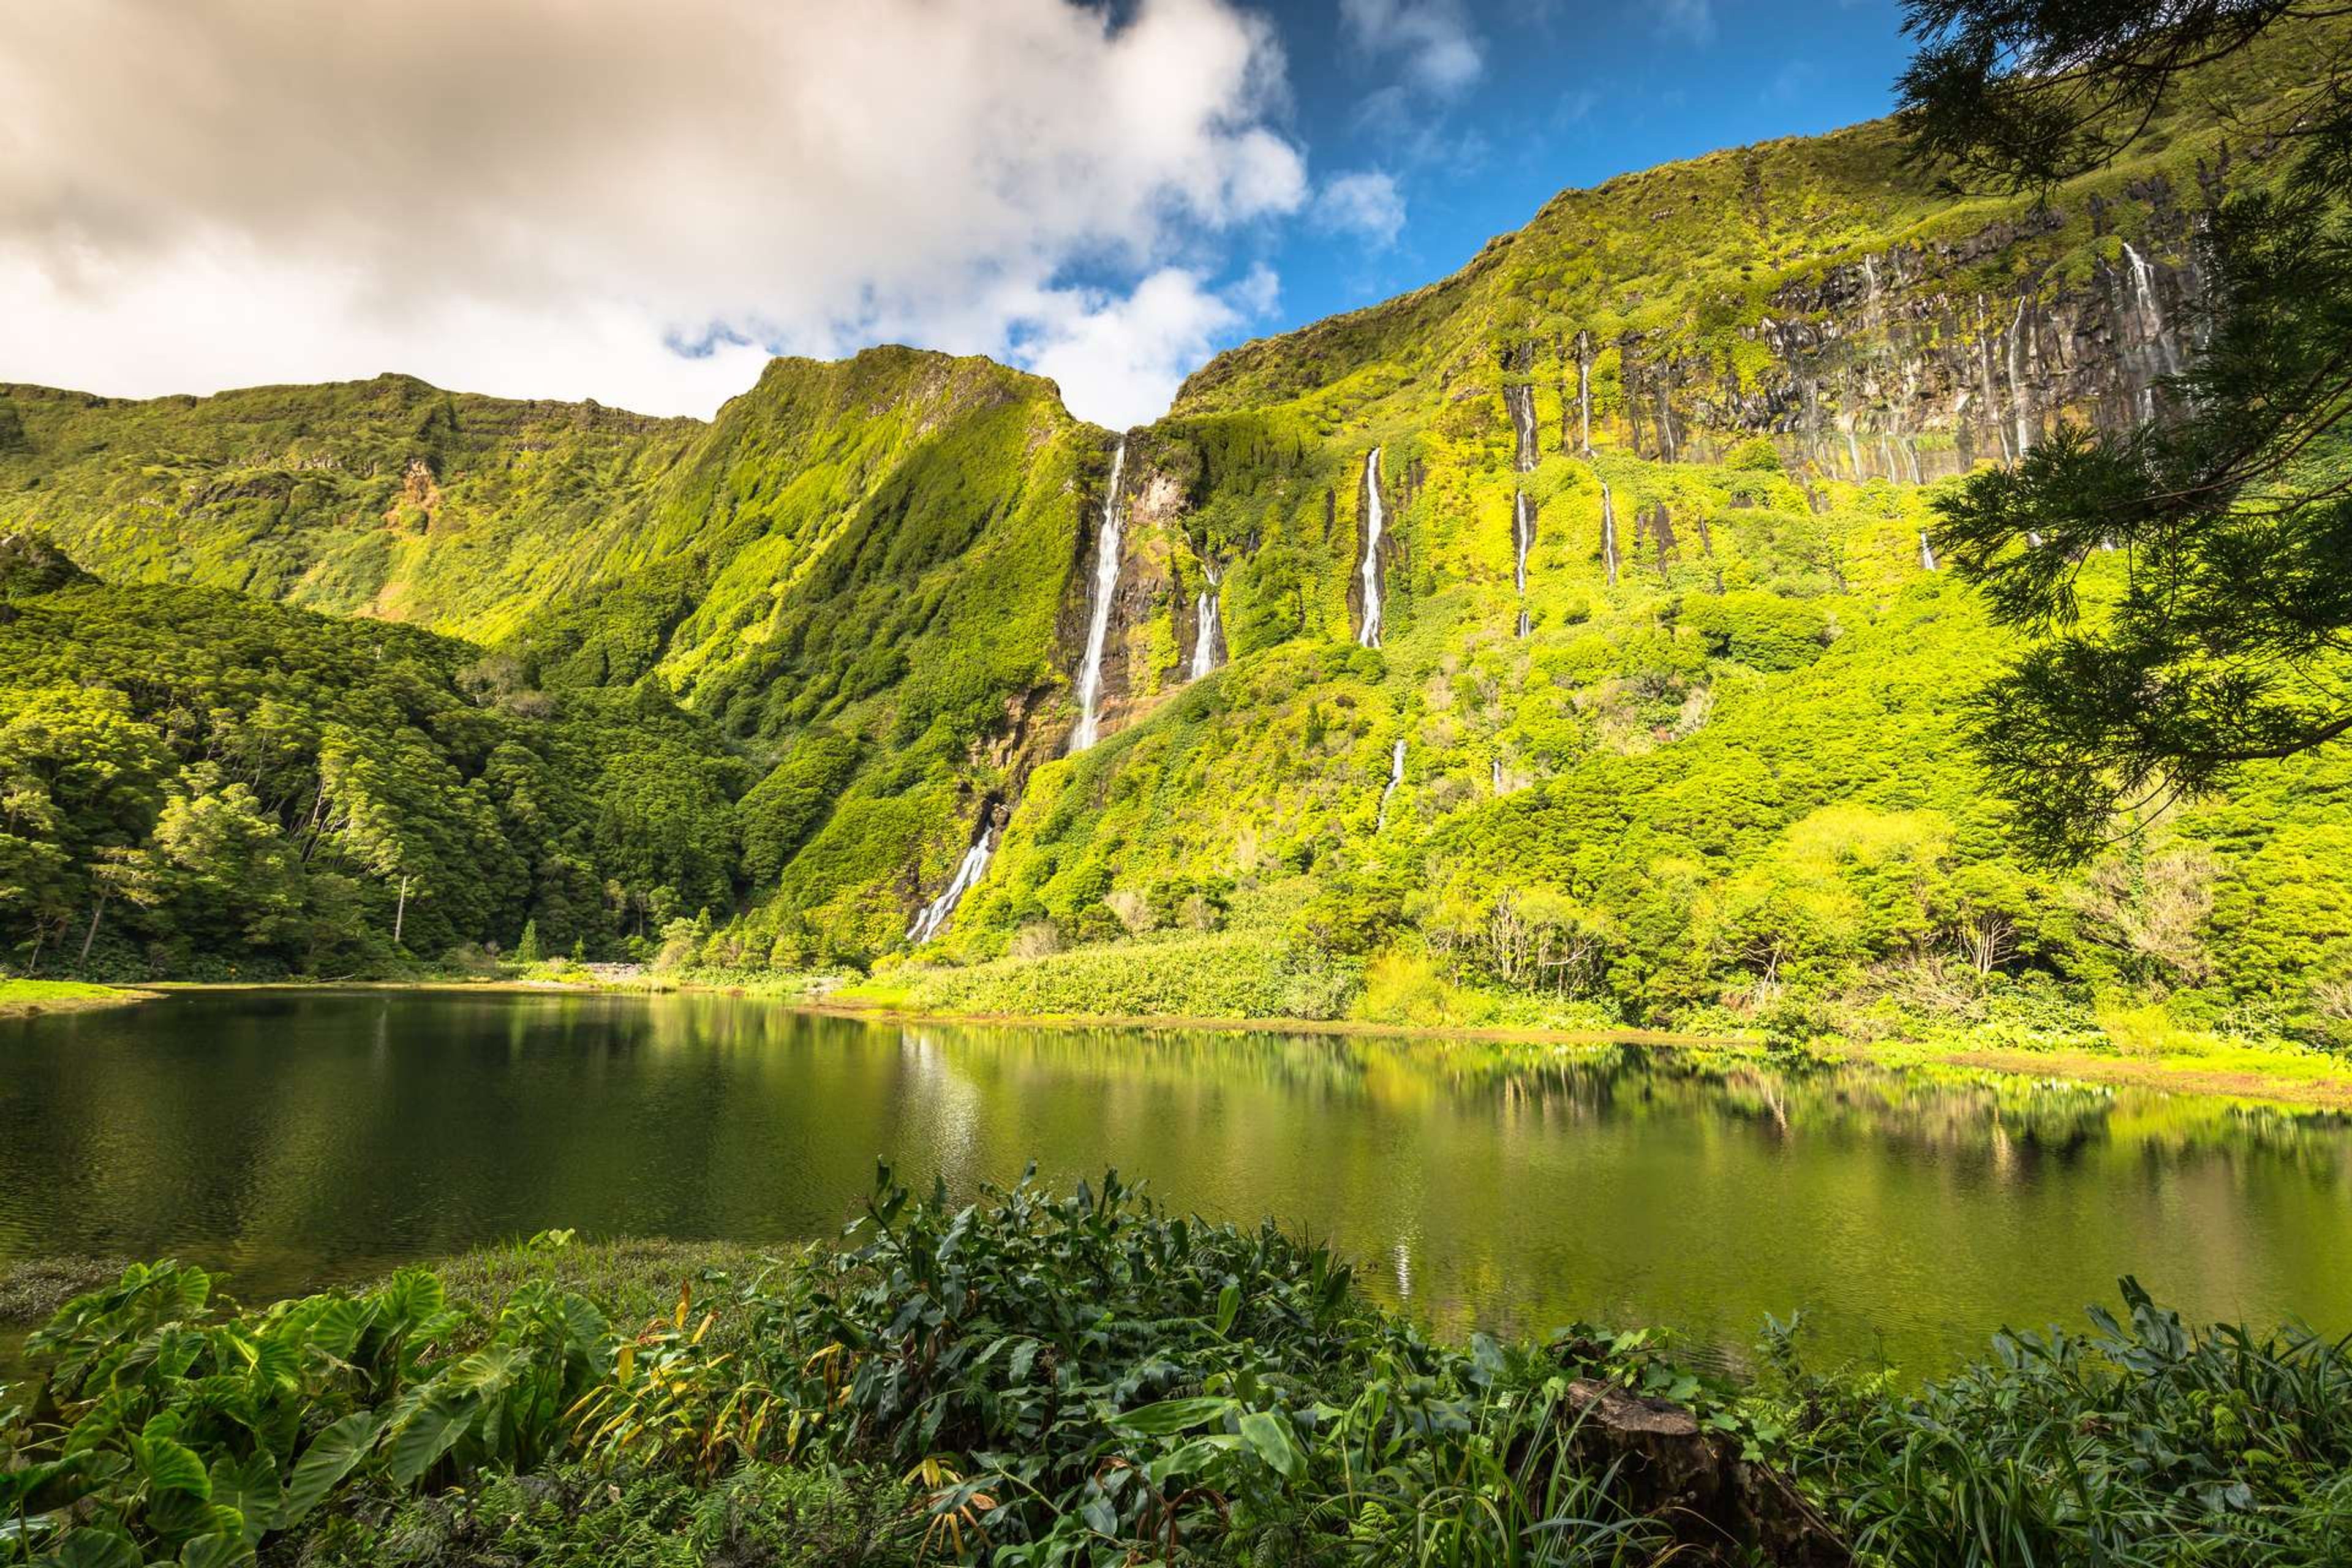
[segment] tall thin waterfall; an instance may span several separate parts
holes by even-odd
[[[1188,669],[1188,679],[1197,680],[1211,673],[1216,667],[1216,647],[1220,635],[1219,591],[1220,582],[1218,571],[1203,562],[1208,585],[1198,596],[1196,607],[1196,641]]]
[[[1517,591],[1524,597],[1528,585],[1528,561],[1535,535],[1534,501],[1523,490],[1514,492],[1515,581]]]
[[[2025,395],[2021,338],[2027,322],[2028,300],[2021,298],[2017,313],[2009,333],[2007,347],[2007,364],[2016,435],[2017,457],[2021,459],[2032,447],[2033,440],[2030,405]]]
[[[1977,296],[1978,356],[1985,408],[1985,415],[2001,447],[2004,462],[2011,458],[2010,436],[2001,420],[1996,387],[1989,322],[1982,295]]]
[[[1591,438],[1591,403],[1590,373],[1591,359],[1590,336],[1587,331],[1580,330],[1577,340],[1578,358],[1578,399],[1580,420],[1580,450],[1588,458],[1592,451]]]
[[[1527,384],[1517,384],[1504,388],[1505,401],[1514,426],[1514,467],[1517,472],[1529,472],[1537,466],[1539,444],[1533,386]]]
[[[1601,481],[1601,551],[1610,585],[1616,585],[1619,580],[1620,562],[1612,494],[1606,480]]]
[[[2155,379],[2179,374],[2179,361],[2165,322],[2156,289],[2153,266],[2126,241],[2122,246],[2132,282],[2133,297],[2132,311],[2140,339],[2137,353],[2141,363],[2140,418],[2145,423],[2155,419]]]
[[[1505,793],[1503,769],[1499,757],[1491,758],[1492,794],[1499,796]]]
[[[938,936],[946,927],[963,897],[983,879],[992,850],[993,826],[984,826],[979,838],[968,848],[948,887],[919,913],[908,930],[908,940],[911,945],[919,945]]]
[[[1391,800],[1402,779],[1406,752],[1406,742],[1402,737],[1393,743],[1391,773],[1381,795],[1376,821],[1376,833],[1384,831],[1388,817]]]
[[[1097,536],[1094,584],[1087,645],[1079,681],[1081,717],[1068,747],[1073,753],[1088,748],[1097,741],[1102,662],[1118,574],[1122,528],[1119,491],[1122,479],[1126,440],[1122,435],[1116,448]]]
[[[2122,247],[2133,276],[2136,307],[2147,340],[2165,374],[2178,374],[2179,365],[2178,355],[2162,313],[2160,302],[2155,289],[2155,268],[2126,241]]]
[[[1936,573],[1938,569],[1938,563],[1927,531],[1923,529],[1918,533],[1919,560],[1922,569],[1929,573]]]
[[[1381,647],[1382,612],[1378,555],[1383,523],[1379,459],[1381,450],[1376,447],[1370,451],[1366,463],[1365,552],[1360,568],[1363,597],[1363,615],[1358,640],[1361,647],[1375,648]]]
[[[1532,386],[1506,387],[1506,401],[1513,420],[1515,441],[1513,469],[1521,475],[1532,472],[1540,456]],[[1524,603],[1528,586],[1528,558],[1534,536],[1534,504],[1523,489],[1514,488],[1512,521],[1515,558],[1515,584],[1521,601],[1517,618],[1517,635],[1523,637],[1529,634],[1529,618]]]

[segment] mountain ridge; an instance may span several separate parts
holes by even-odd
[[[541,936],[600,950],[657,933],[673,959],[733,967],[915,966],[940,998],[984,998],[1002,965],[1049,996],[1060,951],[1113,945],[1145,992],[1108,1010],[1139,1012],[1227,983],[1256,1009],[1669,1021],[1815,997],[1916,1010],[1938,994],[1982,1010],[2123,986],[2319,1030],[2322,981],[2352,960],[2352,909],[2289,889],[2288,864],[2352,866],[2352,847],[2315,829],[2345,787],[2333,763],[2260,773],[2227,816],[2183,813],[2123,891],[2028,865],[1958,757],[1959,694],[2009,647],[1943,573],[1933,538],[1935,483],[2026,449],[2070,419],[2120,428],[2162,411],[2166,372],[2193,348],[2202,287],[2195,230],[2225,187],[2265,174],[2219,114],[2177,108],[2145,158],[2032,202],[1943,199],[1903,174],[1888,122],[1729,150],[1559,195],[1446,278],[1363,310],[1224,351],[1187,379],[1167,417],[1120,434],[1074,418],[1051,381],[987,360],[887,344],[835,362],[776,358],[709,423],[444,393],[406,378],[122,405],[0,388],[1,527],[42,527],[84,565],[124,584],[191,581],[341,615],[405,619],[479,646],[529,705],[604,689],[679,703],[749,783],[731,801],[734,882],[699,926],[676,889],[622,888],[636,923],[548,906]],[[2298,91],[2299,47],[2279,48],[2212,82],[2214,97]],[[2122,903],[2162,897],[2199,911],[2195,938],[2151,952]],[[1101,740],[1076,745],[1080,687],[1097,694]]]

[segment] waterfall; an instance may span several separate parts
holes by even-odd
[[[1860,483],[1867,478],[1862,460],[1854,429],[1849,420],[1844,431],[1845,439],[1849,449],[1850,461],[1854,471],[1855,482]]]
[[[1580,330],[1578,336],[1578,399],[1580,420],[1580,445],[1581,453],[1589,458],[1592,451],[1591,440],[1590,339],[1587,331]]]
[[[1376,833],[1384,831],[1391,797],[1402,780],[1407,742],[1401,737],[1393,743],[1391,773],[1381,795],[1376,821]]]
[[[1211,673],[1216,667],[1215,651],[1220,631],[1219,612],[1219,578],[1217,571],[1204,563],[1203,567],[1209,586],[1198,595],[1196,609],[1196,641],[1188,670],[1188,679],[1197,680]]]
[[[1528,583],[1527,569],[1528,556],[1534,538],[1533,503],[1524,491],[1514,491],[1515,580],[1517,592],[1524,598]]]
[[[2024,393],[2020,339],[2027,321],[2028,300],[2021,298],[2008,337],[2007,361],[2017,445],[2017,457],[2021,459],[2029,452],[2033,443],[2030,407]]]
[[[2156,415],[2154,380],[2179,374],[2179,363],[2165,322],[2156,291],[2154,267],[2126,241],[2122,246],[2134,289],[2132,311],[2140,339],[2139,354],[2141,361],[2140,416],[2143,423],[2152,422]]]
[[[2126,241],[2122,247],[2133,276],[2137,310],[2148,345],[2154,352],[2164,374],[2178,374],[2179,364],[2155,288],[2154,266]]]
[[[968,848],[948,887],[919,913],[907,932],[909,944],[919,946],[941,933],[963,897],[983,879],[992,848],[993,826],[984,826],[978,839]],[[982,816],[984,824],[989,812],[984,806]]]
[[[1519,384],[1504,388],[1504,397],[1514,428],[1514,469],[1520,473],[1531,472],[1536,466],[1539,453],[1537,420],[1532,384]]]
[[[1931,574],[1938,571],[1938,563],[1927,530],[1921,529],[1918,534],[1919,560],[1922,569]]]
[[[1378,551],[1382,531],[1383,514],[1380,486],[1380,448],[1376,447],[1370,451],[1366,463],[1365,552],[1360,569],[1363,595],[1363,615],[1358,640],[1362,647],[1380,648],[1382,610],[1378,560]]]
[[[1498,757],[1491,759],[1492,793],[1498,796],[1505,793],[1502,765]]]
[[[1605,480],[1601,482],[1601,552],[1610,585],[1617,585],[1619,579],[1620,559],[1617,542],[1612,495],[1609,486]]]
[[[1074,753],[1090,747],[1097,739],[1102,662],[1118,573],[1122,521],[1118,501],[1127,438],[1122,435],[1115,450],[1097,538],[1093,594],[1085,657],[1080,674],[1079,690],[1081,716],[1068,749]]]
[[[1985,415],[2001,448],[2003,461],[2010,460],[2010,437],[2000,420],[1989,327],[1983,297],[1979,294],[1977,298],[1978,358],[1985,405]]]

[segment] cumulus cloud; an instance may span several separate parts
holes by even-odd
[[[1060,378],[1078,413],[1138,419],[1246,305],[1204,282],[1207,238],[1304,205],[1303,156],[1270,125],[1284,93],[1281,48],[1265,22],[1222,0],[1145,0],[1123,25],[1060,0],[407,0],[404,5],[290,8],[274,0],[82,0],[0,10],[0,283],[9,303],[0,375],[133,395],[406,370],[446,384],[516,395],[585,396],[658,412],[704,412],[747,385],[768,351],[834,354],[884,338],[1015,355]]]
[[[1405,222],[1405,201],[1393,178],[1383,171],[1369,170],[1345,173],[1327,181],[1316,196],[1311,214],[1318,226],[1330,232],[1356,235],[1380,248],[1393,244]]]
[[[1147,422],[1166,409],[1185,369],[1201,363],[1222,335],[1267,313],[1274,304],[1275,275],[1261,267],[1232,289],[1214,292],[1197,273],[1171,267],[1153,273],[1123,297],[1084,290],[1057,290],[1024,315],[1030,325],[1020,353],[1031,368],[1057,381],[1071,406],[1093,409],[1092,417],[1117,429]]]
[[[1376,58],[1395,57],[1411,84],[1439,96],[1452,96],[1475,81],[1484,70],[1483,45],[1463,0],[1340,0],[1340,17],[1344,36],[1357,47]]]

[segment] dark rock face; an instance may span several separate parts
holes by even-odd
[[[1769,350],[1769,369],[1745,378],[1700,353],[1665,353],[1637,333],[1619,341],[1623,391],[1617,428],[1641,455],[1670,460],[1717,460],[1737,442],[1769,436],[1792,466],[1846,479],[1887,479],[1912,484],[2017,458],[2063,419],[2106,430],[2126,429],[2159,410],[2162,379],[2186,365],[2198,327],[2205,289],[2186,223],[2159,256],[2126,245],[2119,261],[2101,264],[2087,281],[2029,278],[2001,294],[1969,285],[1963,275],[2021,237],[2015,224],[1994,225],[1967,242],[1924,248],[1899,246],[1787,285],[1773,295],[1765,316],[1739,334]]]

